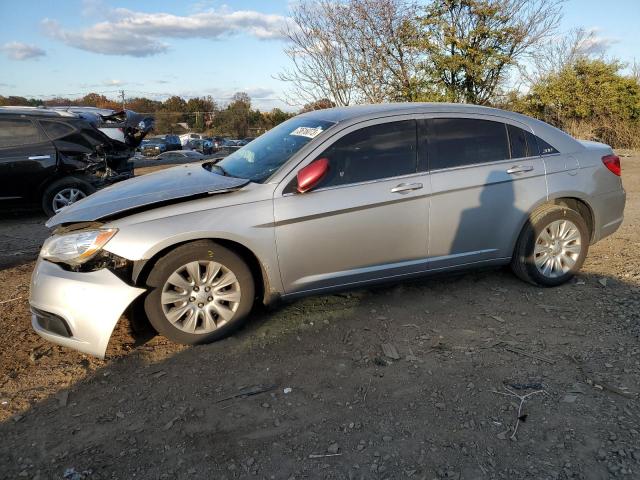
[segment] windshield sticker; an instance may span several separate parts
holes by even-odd
[[[319,135],[323,131],[321,127],[298,127],[289,135],[308,137],[306,138],[314,138]]]

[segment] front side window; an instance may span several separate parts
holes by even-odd
[[[505,123],[478,119],[456,118],[439,118],[427,120],[427,129],[429,140],[429,161],[431,170],[441,169],[510,159],[509,147]]]
[[[26,145],[41,142],[43,139],[38,129],[30,120],[24,119],[14,119],[10,120],[0,120],[0,147],[6,147]]]
[[[350,184],[387,178],[391,178],[416,172],[416,122],[411,120],[386,123],[365,127],[350,133],[342,137],[316,158],[327,158],[329,162],[329,172],[318,188]]]
[[[226,157],[217,164],[225,174],[236,177],[248,179],[257,183],[263,182],[276,172],[279,168],[312,139],[328,129],[334,123],[325,121],[302,117],[295,117],[275,127],[248,144]]]

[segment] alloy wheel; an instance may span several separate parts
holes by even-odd
[[[175,270],[168,278],[163,287],[160,299],[163,311],[168,321],[175,327],[185,332],[193,334],[204,334],[212,332],[232,320],[239,306],[241,298],[240,284],[235,275],[229,268],[215,261],[193,261]]]
[[[86,194],[81,190],[77,188],[73,187],[69,187],[61,190],[55,195],[52,201],[52,208],[55,213],[57,213],[63,208],[72,204],[81,199],[86,197]]]
[[[535,264],[539,272],[544,276],[550,278],[557,278],[562,276],[569,272],[573,267],[578,259],[582,251],[582,239],[580,231],[574,223],[568,220],[555,220],[549,224],[541,231],[536,240],[534,251],[534,258]]]

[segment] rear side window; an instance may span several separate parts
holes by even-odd
[[[554,154],[559,152],[554,147],[532,133],[511,125],[507,125],[511,150],[512,158],[519,158],[531,156],[546,155]]]
[[[504,123],[477,119],[455,118],[442,118],[427,120],[427,134],[429,138],[429,155],[430,169],[434,170],[504,160],[510,158],[509,146],[507,136],[507,130]]]
[[[519,128],[512,125],[507,125],[508,132],[509,136],[509,141],[511,149],[511,158],[522,158],[531,156],[530,151],[528,144],[528,139],[525,130]]]
[[[24,119],[16,119],[14,120],[0,120],[0,147],[7,147],[27,145],[29,144],[38,143],[44,140],[39,130],[30,120]]]
[[[555,148],[545,141],[538,137],[536,137],[540,151],[540,155],[549,155],[559,153]]]
[[[51,140],[55,140],[63,137],[73,133],[75,129],[69,125],[61,122],[49,121],[39,121],[44,130],[46,134]]]
[[[350,184],[405,175],[416,172],[416,122],[411,120],[379,124],[363,128],[348,134],[338,140],[317,158],[328,158],[330,165],[329,172],[319,187],[324,187]]]

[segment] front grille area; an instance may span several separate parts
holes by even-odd
[[[32,313],[35,315],[38,325],[43,329],[49,332],[68,338],[72,336],[70,328],[64,319],[52,313],[46,312],[33,308],[31,308]]]

